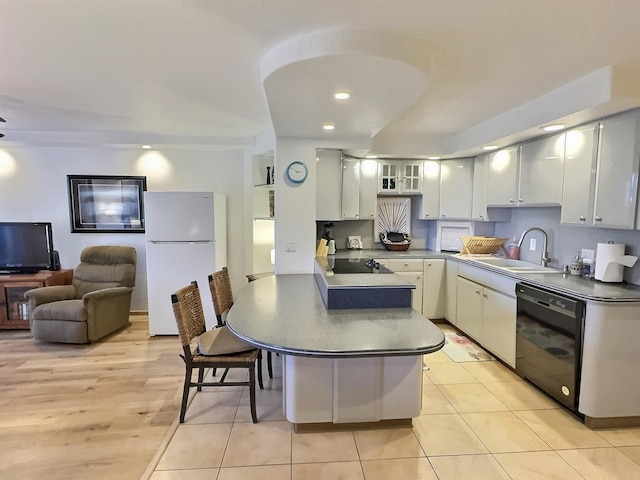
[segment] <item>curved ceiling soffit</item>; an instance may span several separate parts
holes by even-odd
[[[378,31],[339,28],[324,30],[292,38],[282,42],[269,50],[262,58],[260,64],[261,77],[266,97],[274,122],[274,130],[279,134],[275,111],[284,107],[275,102],[280,99],[277,86],[279,79],[292,72],[311,61],[317,60],[319,65],[327,65],[327,62],[353,58],[358,59],[367,59],[366,66],[371,66],[373,62],[377,62],[381,73],[393,67],[395,85],[402,85],[403,79],[408,78],[406,85],[401,86],[403,93],[390,109],[390,103],[395,100],[386,98],[383,106],[370,105],[377,100],[371,97],[367,100],[372,111],[379,107],[385,111],[377,116],[386,117],[380,120],[379,130],[406,109],[425,92],[429,83],[432,67],[432,59],[430,53],[434,47],[428,43],[414,38]],[[365,68],[359,80],[371,83],[371,70]],[[376,82],[384,82],[384,75],[376,76]],[[368,131],[366,137],[371,138],[377,131]]]

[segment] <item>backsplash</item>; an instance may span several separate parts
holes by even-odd
[[[538,208],[519,207],[512,209],[511,222],[495,223],[495,235],[511,239],[515,235],[517,241],[525,230],[530,227],[539,227],[546,231],[549,238],[548,250],[552,260],[549,266],[557,268],[570,264],[576,252],[583,248],[595,250],[598,243],[606,243],[610,241],[626,244],[625,254],[638,256],[640,252],[640,230],[624,230],[560,225],[560,207]],[[536,263],[540,263],[541,243],[540,236],[535,232],[526,237],[521,250],[521,259]],[[624,269],[624,280],[629,283],[640,285],[640,266],[637,262],[634,267]],[[537,250],[533,253],[528,250],[528,238],[538,238]]]
[[[519,207],[511,209],[511,221],[495,223],[495,236],[508,238],[507,245],[514,236],[517,242],[525,230],[531,227],[539,227],[546,231],[548,238],[548,248],[551,260],[550,266],[556,268],[570,264],[577,251],[583,248],[595,250],[598,243],[606,243],[610,241],[626,244],[625,254],[640,256],[640,230],[630,230],[608,229],[560,225],[560,207]],[[360,235],[365,249],[384,249],[378,240],[374,238],[374,225],[372,221],[343,221],[334,223],[333,233],[337,249],[342,250],[346,249],[347,235]],[[539,233],[533,232],[526,237],[521,250],[521,259],[540,264],[542,245],[542,238]],[[415,205],[412,221],[412,249],[425,249],[431,221],[418,220]],[[633,268],[624,268],[624,280],[629,283],[640,285],[640,261]],[[320,238],[324,230],[324,222],[317,222],[317,238]],[[528,249],[530,238],[536,238],[537,244],[534,253]]]

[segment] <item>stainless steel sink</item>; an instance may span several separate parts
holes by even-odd
[[[499,269],[515,273],[562,273],[562,270],[543,266],[520,260],[498,257],[467,257],[465,259],[495,267]]]

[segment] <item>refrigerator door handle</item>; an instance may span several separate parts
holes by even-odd
[[[202,240],[198,241],[150,241],[150,243],[157,244],[202,244],[213,243],[213,241],[211,240]]]

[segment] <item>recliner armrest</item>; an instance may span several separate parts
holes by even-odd
[[[28,298],[31,309],[32,309],[39,305],[52,302],[72,299],[76,298],[76,291],[74,285],[58,285],[56,286],[49,286],[37,288],[26,291],[24,295],[27,300]]]
[[[86,293],[82,298],[84,306],[91,301],[100,301],[100,300],[119,296],[129,294],[133,289],[129,287],[111,287],[90,292]]]

